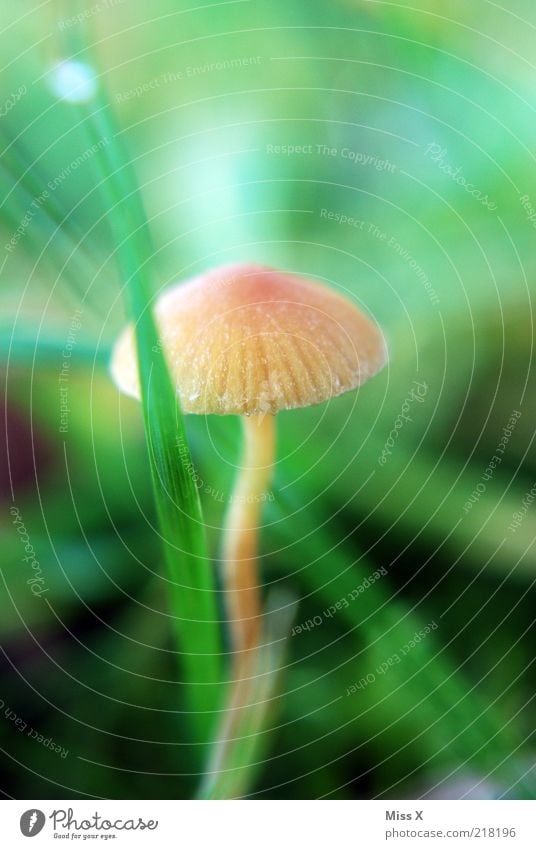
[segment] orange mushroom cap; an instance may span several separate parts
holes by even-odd
[[[214,414],[260,414],[316,404],[355,388],[378,372],[387,362],[386,346],[379,328],[350,301],[318,282],[258,265],[236,264],[204,273],[187,282],[170,287],[156,300],[155,315],[171,375],[185,413]],[[120,336],[114,348],[111,369],[116,384],[124,392],[139,399],[140,394],[133,328],[129,325]]]

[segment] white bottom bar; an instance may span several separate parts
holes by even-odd
[[[325,849],[329,847],[407,847],[413,849],[436,847],[459,849],[466,847],[510,847],[514,849],[534,849],[536,845],[536,802],[496,801],[230,801],[45,801],[5,801],[0,804],[1,846],[12,847],[34,845],[40,847],[73,845],[160,847],[231,847],[235,849],[299,849]],[[33,836],[36,844],[28,843]]]

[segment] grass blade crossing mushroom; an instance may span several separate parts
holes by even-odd
[[[317,404],[355,388],[382,369],[388,356],[380,329],[349,300],[316,281],[256,265],[242,264],[215,269],[165,291],[157,301],[155,313],[171,374],[174,379],[184,413],[242,415],[246,448],[225,524],[223,551],[224,584],[234,648],[239,653],[255,646],[259,634],[260,582],[258,567],[258,535],[262,496],[269,484],[274,457],[275,442],[273,417],[278,411]],[[139,390],[132,327],[125,330],[115,346],[111,371],[120,390],[139,398]]]

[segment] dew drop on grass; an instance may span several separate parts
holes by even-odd
[[[97,89],[97,77],[92,67],[86,63],[76,60],[64,60],[54,66],[48,75],[48,83],[51,90],[57,97],[70,103],[80,103],[90,100],[95,96]]]

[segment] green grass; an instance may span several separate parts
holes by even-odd
[[[2,242],[8,241],[35,198],[74,158],[105,137],[109,142],[53,191],[2,268],[0,339],[7,403],[10,463],[16,499],[47,579],[49,607],[27,593],[27,568],[8,516],[1,524],[0,632],[4,656],[2,701],[70,749],[65,763],[0,722],[0,745],[7,754],[5,787],[18,798],[99,795],[113,797],[410,797],[448,779],[489,779],[499,795],[534,798],[534,602],[534,504],[515,534],[507,529],[536,476],[533,341],[535,237],[520,195],[532,195],[531,28],[498,6],[458,4],[449,21],[413,10],[357,2],[289,4],[281,0],[201,6],[157,0],[154,7],[132,0],[61,28],[47,9],[5,9],[12,26],[3,34],[5,92],[25,84],[28,92],[1,121]],[[224,721],[231,698],[216,575],[222,520],[239,452],[238,423],[229,417],[182,417],[159,346],[151,309],[159,289],[221,263],[258,261],[322,279],[373,314],[390,339],[390,369],[359,391],[320,408],[279,415],[277,472],[262,534],[262,578],[299,596],[298,624],[336,603],[381,565],[389,573],[355,601],[312,630],[286,639],[289,622],[279,622],[277,644],[262,654],[231,736]],[[92,64],[107,82],[85,107],[58,100],[46,85],[45,70],[57,56],[75,56]],[[119,395],[107,368],[113,342],[126,320],[136,324],[143,405]],[[69,377],[70,431],[58,433],[58,377],[72,309],[83,308]],[[430,392],[401,432],[385,467],[377,462],[413,379],[426,380]],[[320,211],[331,210],[377,226],[415,258],[439,297],[433,306],[408,257],[369,232],[328,220]],[[445,146],[449,161],[498,205],[493,215],[424,154],[431,142]],[[523,412],[502,461],[468,514],[463,506],[478,485],[514,408]],[[432,619],[439,627],[384,675],[374,672]],[[180,71],[241,56],[261,57],[252,65],[177,77]],[[394,167],[386,171],[317,150],[316,145],[387,159]],[[194,489],[176,448],[187,438],[206,492]],[[274,145],[311,145],[311,154],[275,154]],[[374,683],[347,696],[347,689],[372,671]],[[137,96],[121,95],[154,79],[160,83]],[[523,0],[517,12],[531,23],[534,9]],[[483,37],[465,38],[475,21]]]
[[[217,601],[214,567],[207,554],[202,511],[198,492],[185,462],[179,462],[179,445],[184,447],[181,457],[188,458],[188,445],[178,398],[171,380],[152,311],[155,276],[152,243],[138,189],[105,93],[101,88],[96,102],[78,107],[90,145],[105,137],[112,140],[93,157],[99,169],[101,198],[108,209],[107,223],[115,244],[115,257],[119,269],[128,315],[135,329],[143,417],[160,535],[168,571],[166,584],[178,639],[182,682],[183,710],[193,734],[193,741],[199,749],[195,761],[200,764],[213,730],[221,700],[222,664],[222,630]]]

